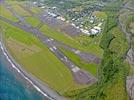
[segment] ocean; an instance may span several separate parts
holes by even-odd
[[[0,100],[47,100],[43,95],[34,88],[33,87],[33,86],[29,84],[26,80],[15,71],[14,70],[11,66],[10,64],[2,53],[1,48],[0,51]]]

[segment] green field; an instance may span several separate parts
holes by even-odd
[[[14,10],[21,16],[31,16],[31,14],[30,14],[22,8],[21,8],[19,4],[16,3],[11,5]]]
[[[25,17],[26,22],[30,24],[34,27],[38,26],[41,22],[37,19],[31,16],[32,17]]]
[[[87,52],[91,53],[97,56],[102,57],[103,53],[103,50],[99,47],[99,43],[98,41],[100,41],[101,37],[101,36],[93,38],[86,36],[78,36],[74,38],[71,37],[66,34],[61,32],[56,29],[52,29],[52,27],[50,27],[44,24],[40,29],[40,31],[44,33],[44,35],[46,35],[53,38],[66,44],[70,46],[81,50]],[[15,3],[10,3],[14,9],[14,11],[15,9],[17,13],[22,16],[26,16],[25,18],[26,22],[27,22],[33,26],[36,27],[38,24],[39,26],[40,20],[36,18],[35,18],[32,16],[26,11],[22,8],[21,8],[19,4],[21,3],[13,2]],[[104,16],[105,14],[101,12],[100,11],[100,16]],[[40,10],[39,8],[33,7],[32,9]],[[87,41],[88,39],[88,43]],[[97,44],[96,43],[97,40]],[[86,46],[85,44],[86,42]]]
[[[92,63],[88,63],[80,58],[79,56],[68,50],[61,48],[59,49],[73,62],[78,66],[80,66],[78,67],[87,71],[93,75],[96,76],[97,72],[97,66],[99,65]]]
[[[73,80],[73,78],[70,71],[66,68],[66,66],[59,61],[48,49],[39,42],[40,41],[30,34],[23,31],[8,24],[3,22],[0,22],[4,24],[1,26],[5,29],[9,29],[5,31],[4,37],[6,46],[11,54],[20,65],[24,66],[24,70],[25,69],[33,75],[50,85],[53,89],[59,92],[60,94],[69,93],[69,91],[85,87],[86,86],[76,84]],[[55,30],[45,25],[41,28],[41,30],[44,34],[62,42],[73,47],[75,47],[81,50],[88,52],[90,52],[99,56],[102,56],[102,51],[99,46],[99,41],[94,41],[98,39],[97,38],[91,39],[93,38],[87,37],[83,38],[83,36],[79,36],[75,38],[72,38],[65,34]],[[81,59],[69,51],[65,52],[80,68],[85,69],[90,72],[90,70],[93,75],[96,75],[97,67],[97,65],[93,64],[89,64],[85,62],[79,60],[81,60]],[[28,12],[27,12],[18,5],[21,3],[13,2],[9,2],[19,15],[24,16],[25,16],[26,22],[27,22],[33,26],[36,27],[40,22],[37,18],[31,17]],[[80,37],[82,39],[84,39],[81,41],[86,42],[86,40],[90,40],[90,43],[88,42],[91,45],[82,45],[84,44],[79,41]],[[10,18],[16,18],[11,15],[13,14],[6,16],[8,15],[3,14],[3,17]],[[98,43],[95,46],[94,43]],[[22,13],[20,12],[18,11],[22,11]]]
[[[78,96],[77,95],[78,100],[79,100],[82,98],[84,98],[84,100],[120,100],[129,100],[128,97],[125,86],[126,86],[125,82],[127,74],[128,74],[128,65],[124,59],[124,55],[125,55],[128,48],[128,44],[125,38],[123,33],[120,31],[119,27],[115,26],[117,27],[112,28],[109,32],[105,33],[102,39],[101,43],[101,47],[103,47],[104,51],[104,56],[101,64],[98,68],[98,81],[96,85],[97,86],[92,87],[92,86],[88,88],[85,92],[80,92]]]
[[[87,52],[91,53],[100,57],[102,57],[103,51],[99,46],[99,44],[96,44],[95,40],[100,41],[96,39],[98,38],[99,39],[97,36],[96,38],[92,38],[84,35],[75,37],[76,38],[73,38],[65,34],[58,31],[55,31],[57,30],[51,28],[46,25],[42,26],[40,30],[46,35],[53,38],[66,44],[70,46],[81,50]],[[84,45],[83,42],[87,42],[86,44],[88,45]],[[85,41],[87,40],[91,42],[89,42]]]
[[[35,76],[42,81],[46,83],[60,94],[71,97],[75,100],[129,100],[126,90],[126,77],[129,73],[129,75],[134,75],[134,72],[132,72],[128,63],[126,60],[126,53],[128,49],[128,44],[127,40],[125,36],[118,25],[117,19],[118,17],[122,20],[123,24],[126,24],[127,31],[133,33],[133,29],[134,25],[133,16],[127,16],[122,14],[122,16],[117,16],[119,15],[119,10],[122,9],[123,0],[118,0],[114,2],[105,2],[104,7],[102,7],[100,11],[98,10],[93,13],[99,18],[105,19],[105,27],[102,34],[93,37],[84,35],[79,35],[74,37],[70,37],[70,36],[56,29],[45,24],[39,30],[45,35],[61,42],[65,44],[83,51],[96,55],[103,59],[100,65],[95,64],[91,63],[88,63],[83,60],[77,55],[70,51],[64,48],[59,48],[74,64],[83,69],[89,72],[93,75],[97,77],[98,81],[94,84],[90,86],[76,84],[74,81],[71,73],[67,67],[44,45],[35,37],[32,34],[24,32],[24,31],[14,27],[0,20],[1,25],[0,25],[3,30],[3,36],[5,45],[10,53],[20,65],[22,65],[24,69],[30,73],[30,74]],[[40,24],[40,20],[32,16],[26,11],[19,6],[20,3],[16,2],[12,3],[10,2],[13,6],[17,13],[24,17],[28,23],[35,27]],[[11,13],[1,5],[2,12],[0,15],[5,17],[13,21],[19,21],[15,17],[14,18]],[[35,14],[40,13],[41,9],[36,7],[32,7],[31,9]],[[120,13],[130,13],[124,8]],[[53,3],[58,1],[51,2],[53,0],[48,0],[48,2]],[[89,5],[88,0],[85,4],[87,7],[86,3]],[[81,2],[81,0],[77,0],[75,1]],[[71,5],[66,4],[66,7]],[[95,0],[94,3],[97,1],[99,0]],[[84,2],[82,6],[84,7]],[[64,6],[60,8],[65,8]],[[128,21],[128,25],[127,22]]]
[[[81,88],[86,86],[81,86],[77,84],[73,81],[73,77],[72,77],[71,73],[66,66],[62,63],[51,53],[47,47],[42,44],[39,40],[32,35],[10,25],[4,22],[0,21],[2,23],[1,25],[2,29],[8,29],[3,31],[4,41],[7,48],[12,56],[14,57],[17,62],[23,66],[23,68],[31,74],[35,76],[42,81],[46,83],[55,90],[61,94],[80,88]]]
[[[107,18],[107,16],[105,12],[98,11],[94,11],[93,14],[94,15],[99,18],[102,19],[106,20]]]
[[[37,7],[32,7],[31,10],[33,13],[37,13],[37,14],[41,12],[42,10]]]
[[[126,38],[125,40],[125,35],[123,34],[119,28],[120,27],[116,27],[114,28],[110,31],[115,37],[111,42],[110,46],[109,46],[111,51],[117,54],[118,54],[119,57],[121,57],[126,51],[128,47],[128,44]]]
[[[18,20],[17,18],[13,17],[12,13],[5,7],[2,5],[0,5],[0,16],[2,16],[6,18],[15,22],[19,21]]]
[[[79,100],[80,100],[84,98],[84,100],[129,100],[126,89],[126,77],[128,74],[129,66],[124,57],[126,56],[126,53],[128,49],[128,43],[125,36],[122,32],[118,26],[117,19],[117,18],[121,3],[121,1],[117,2],[117,4],[111,3],[111,4],[109,3],[105,8],[104,6],[103,11],[105,11],[107,15],[107,20],[103,34],[102,39],[101,37],[100,48],[101,46],[104,51],[103,58],[101,65],[98,68],[98,81],[95,85],[90,87],[86,90],[79,93],[80,94],[75,97]]]

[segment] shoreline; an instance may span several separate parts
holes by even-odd
[[[54,91],[46,84],[40,81],[40,80],[29,74],[17,63],[16,62],[8,52],[4,45],[2,41],[2,39],[0,39],[0,49],[1,49],[3,54],[6,58],[9,63],[10,63],[12,68],[16,70],[15,71],[21,75],[25,80],[33,86],[33,88],[34,88],[45,97],[49,99],[50,100],[65,100],[65,98],[61,96],[55,91]]]

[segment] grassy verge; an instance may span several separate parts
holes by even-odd
[[[36,14],[41,13],[42,9],[41,11],[41,8],[37,7],[32,7],[31,10],[33,13],[38,13]]]
[[[53,38],[66,44],[70,46],[81,50],[87,52],[91,53],[97,56],[102,57],[103,51],[99,46],[99,43],[98,43],[101,38],[100,37],[98,38],[99,37],[92,38],[84,35],[75,37],[76,38],[73,38],[55,29],[53,29],[50,27],[44,24],[40,29],[40,31],[41,31],[46,35]],[[29,15],[29,13],[27,12],[18,5],[18,3],[13,3],[13,4],[11,3],[13,7],[19,15],[24,16]],[[29,16],[30,17],[25,17],[26,21],[30,24],[35,27],[36,26],[40,23],[40,20],[36,18]],[[89,41],[91,42],[87,42],[87,40]],[[33,8],[34,10],[34,7]]]
[[[94,87],[90,87],[80,93],[79,94],[77,97],[78,100],[80,100],[84,98],[84,100],[128,100],[128,96],[126,90],[126,84],[125,84],[127,73],[128,75],[128,65],[125,60],[125,58],[124,58],[128,49],[128,44],[126,39],[124,35],[121,31],[117,25],[116,16],[118,15],[116,15],[119,8],[119,7],[112,9],[112,7],[109,8],[111,9],[105,9],[110,11],[106,11],[108,15],[107,20],[106,26],[104,30],[103,36],[100,43],[100,47],[104,50],[103,58],[104,57],[100,66],[98,70],[98,80],[97,84],[94,85]]]
[[[126,28],[127,32],[133,35],[134,37],[134,13],[128,15],[128,20],[126,22]]]
[[[18,5],[20,4],[15,3],[17,4],[12,4],[12,8],[20,15],[23,16],[31,16],[31,14],[30,14],[22,8]]]
[[[75,83],[71,74],[67,67],[62,63],[51,53],[47,47],[43,45],[40,41],[31,34],[27,33],[22,30],[19,29],[4,22],[0,21],[1,25],[2,28],[7,30],[2,31],[4,32],[4,36],[5,44],[7,48],[10,53],[15,59],[19,64],[21,64],[26,71],[35,76],[42,81],[46,83],[55,90],[59,93],[62,94],[76,89],[85,87],[86,86],[82,86]]]
[[[30,24],[34,27],[38,26],[41,22],[37,19],[33,17],[25,17],[26,22]]]
[[[102,38],[101,47],[103,47],[104,51],[104,57],[102,63],[99,68],[98,76],[99,80],[98,82],[94,88],[90,87],[86,90],[88,91],[82,92],[80,93],[77,98],[80,100],[82,98],[84,98],[84,100],[128,100],[128,97],[125,86],[126,75],[128,74],[128,67],[124,59],[124,55],[126,54],[127,48],[127,42],[124,37],[123,35],[124,34],[119,31],[118,27],[115,27],[109,32],[103,35],[109,34],[109,36],[114,36],[114,38]],[[115,46],[113,45],[117,44],[123,49],[114,48]],[[115,30],[118,30],[116,34],[115,31]],[[108,44],[104,43],[106,42],[110,43]],[[104,36],[102,37],[106,37],[108,36]]]
[[[2,16],[6,18],[15,22],[19,21],[18,20],[18,19],[14,17],[10,11],[2,5],[0,5],[0,16]]]
[[[98,46],[100,45],[95,44],[94,39],[93,39],[89,37],[84,35],[82,36],[78,36],[75,38],[73,38],[65,34],[55,30],[51,28],[46,25],[44,25],[40,30],[46,35],[53,38],[66,44],[72,47],[79,49],[83,51],[92,53],[100,57],[102,57],[103,50]],[[88,42],[86,40],[90,40],[91,41],[90,43],[85,45],[82,43],[80,42],[86,42],[84,43]],[[81,39],[84,39],[80,41],[79,41],[81,37]]]
[[[86,62],[82,60],[79,56],[68,50],[61,48],[60,49],[69,59],[70,57],[70,60],[78,66],[80,66],[78,67],[87,71],[93,75],[96,76],[97,72],[97,64],[89,63]]]

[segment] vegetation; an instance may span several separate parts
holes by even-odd
[[[4,36],[5,44],[11,54],[16,60],[20,64],[31,74],[35,76],[44,82],[48,84],[55,90],[59,93],[66,96],[70,97],[75,100],[128,100],[128,96],[126,92],[125,85],[126,76],[128,73],[128,65],[125,60],[126,53],[128,49],[128,44],[126,38],[117,25],[117,14],[121,7],[123,0],[120,0],[108,2],[108,0],[103,0],[105,6],[101,7],[99,6],[95,7],[97,0],[95,0],[89,7],[89,1],[85,0],[85,3],[86,7],[84,9],[86,12],[89,8],[92,12],[93,8],[101,10],[93,13],[98,17],[105,17],[106,22],[104,30],[102,35],[94,37],[84,36],[86,35],[80,35],[75,37],[71,37],[65,34],[46,25],[43,25],[40,29],[44,34],[68,45],[86,52],[89,52],[95,54],[100,57],[104,56],[100,66],[95,65],[97,64],[89,64],[81,59],[77,55],[70,51],[62,48],[59,49],[79,67],[88,71],[94,75],[97,74],[98,82],[90,86],[83,85],[79,85],[74,82],[71,72],[67,69],[65,65],[58,60],[49,50],[46,46],[45,46],[36,38],[32,35],[10,25],[4,22],[0,21],[1,26],[4,30]],[[58,7],[64,11],[68,8],[72,8],[76,6],[81,6],[81,0],[74,0],[71,5],[69,0],[63,7],[61,0],[45,0],[46,4],[52,6],[58,4]],[[10,20],[17,21],[8,10],[1,6],[2,11],[1,16],[3,16],[10,19]],[[27,17],[25,20],[33,26],[37,26],[40,22],[39,20],[31,17]],[[20,15],[25,16],[30,16],[28,12],[22,11],[23,9],[17,6],[13,6]],[[134,22],[133,16],[130,16],[126,28],[130,33],[130,28],[133,28],[133,24],[130,22]],[[32,11],[36,13],[38,12],[37,9],[32,8]],[[22,13],[18,12],[19,8]],[[76,4],[73,2],[77,2]],[[4,13],[7,11],[8,13]]]
[[[96,39],[91,39],[90,37],[84,36],[79,36],[75,38],[69,36],[65,34],[55,30],[56,29],[53,29],[46,25],[43,26],[39,29],[44,33],[44,34],[57,40],[66,44],[70,46],[81,50],[87,52],[91,53],[100,57],[101,57],[103,52],[101,48],[100,49],[99,45],[95,44],[94,40]],[[90,42],[90,44],[85,45],[79,41],[79,37],[80,38],[82,39],[83,37],[83,40],[80,41],[82,41],[86,43],[87,41],[84,40],[85,39],[86,39],[86,38],[94,41]]]
[[[61,51],[74,63],[80,68],[85,70],[88,71],[90,72],[88,73],[90,73],[95,76],[96,76],[97,72],[97,64],[91,63],[87,63],[87,62],[82,60],[79,56],[70,51],[63,48],[60,48]]]
[[[107,19],[107,14],[104,12],[98,11],[94,11],[94,13],[93,14],[97,17],[101,19]]]
[[[81,98],[84,98],[84,100],[128,100],[128,97],[126,92],[125,85],[126,76],[128,73],[128,66],[125,61],[124,57],[126,54],[128,46],[128,44],[123,33],[121,31],[117,25],[116,17],[116,13],[113,13],[108,11],[107,14],[108,14],[106,26],[104,30],[103,36],[101,40],[100,45],[104,51],[103,57],[104,57],[100,66],[98,70],[98,82],[92,88],[92,86],[85,90],[80,93],[79,94],[77,98],[79,100],[81,100]],[[117,11],[115,10],[114,10],[115,12]]]
[[[0,14],[1,16],[11,20],[15,22],[19,20],[11,15],[13,14],[6,8],[2,5],[0,5]]]
[[[110,37],[109,40],[109,41],[104,38],[102,38],[101,45],[103,46],[104,50],[104,57],[100,67],[99,68],[98,76],[99,80],[95,88],[94,89],[90,89],[90,86],[88,92],[85,92],[78,97],[78,98],[82,98],[85,97],[85,99],[83,100],[90,100],[88,99],[95,100],[126,100],[128,99],[125,88],[125,82],[124,82],[128,71],[127,66],[124,62],[124,60],[123,58],[127,50],[126,39],[125,41],[123,37],[121,40],[121,45],[120,43],[121,48],[126,48],[123,51],[121,50],[122,53],[120,55],[120,49],[117,49],[118,52],[114,52],[114,50],[111,50],[110,47],[115,44],[111,43],[114,41],[114,42],[118,43],[118,38],[121,38],[122,33],[115,33],[117,34],[121,34],[117,38],[115,34],[113,34],[115,38],[112,41]],[[102,41],[106,41],[110,44],[108,46]],[[103,35],[110,34],[111,34],[111,32],[109,32],[105,34]],[[105,36],[104,36],[102,37],[107,37]]]
[[[134,12],[132,15],[131,13],[128,17],[128,20],[126,22],[126,28],[127,32],[133,35],[134,37]]]
[[[26,17],[25,19],[27,23],[28,23],[34,27],[38,26],[41,22],[36,18],[32,17]]]
[[[51,53],[47,47],[43,45],[40,41],[31,34],[27,33],[22,30],[19,29],[4,22],[0,21],[1,24],[2,22],[1,26],[4,30],[4,38],[5,44],[7,48],[10,53],[15,59],[18,63],[22,65],[24,69],[28,71],[31,74],[35,76],[42,81],[48,84],[55,90],[61,94],[71,91],[76,89],[86,87],[77,84],[73,81],[73,77],[72,77],[71,73],[66,66],[62,63]]]
[[[31,14],[30,14],[22,8],[21,8],[20,4],[14,3],[16,4],[12,4],[13,9],[21,16],[31,16]]]

